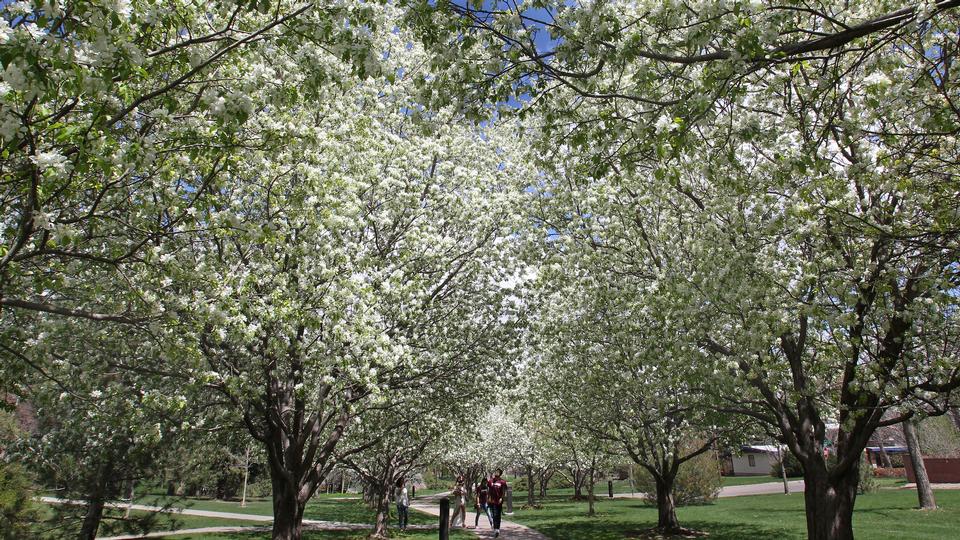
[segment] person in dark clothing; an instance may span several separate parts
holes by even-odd
[[[474,528],[478,528],[479,519],[481,512],[487,517],[491,530],[493,527],[493,523],[488,506],[488,491],[487,478],[483,478],[474,486],[475,504],[475,523]]]
[[[503,503],[508,486],[506,481],[502,477],[503,469],[496,469],[494,477],[488,481],[488,494],[487,499],[493,526],[495,532],[494,536],[499,538]]]

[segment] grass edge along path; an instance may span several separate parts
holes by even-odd
[[[243,513],[175,506],[164,507],[144,504],[131,504],[127,502],[113,502],[106,505],[107,509],[113,511],[130,510],[135,513],[156,512],[182,522],[166,530],[156,530],[145,533],[132,533],[104,536],[104,540],[123,540],[137,538],[216,538],[221,534],[229,534],[229,538],[237,537],[237,533],[248,536],[270,531],[273,519],[272,515],[250,513],[254,508],[245,508]],[[304,530],[313,532],[336,533],[367,531],[373,528],[371,516],[360,516],[357,508],[339,508],[334,511],[334,517],[359,517],[363,521],[357,522],[304,519]],[[413,535],[438,530],[434,516],[414,510],[410,515],[411,521],[409,529]],[[322,514],[324,509],[331,510],[330,506],[362,506],[358,498],[319,500],[312,510]],[[46,496],[37,498],[44,505],[66,504],[84,504],[83,502]],[[223,507],[228,508],[230,503],[223,503]],[[196,501],[186,500],[189,505]]]

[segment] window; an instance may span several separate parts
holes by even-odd
[[[756,467],[756,465],[755,456],[751,454],[748,454],[747,459],[748,457],[748,463],[749,467]]]

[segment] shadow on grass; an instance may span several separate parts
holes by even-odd
[[[621,521],[605,520],[595,521],[542,524],[535,528],[554,540],[580,540],[584,539],[599,540],[649,539],[658,538],[677,540],[689,538],[684,536],[668,537],[658,537],[647,534],[649,529],[634,521]],[[685,521],[683,527],[709,534],[705,537],[711,540],[780,540],[789,536],[787,531],[743,523],[727,523],[704,521]],[[653,527],[656,522],[651,522],[648,526]]]

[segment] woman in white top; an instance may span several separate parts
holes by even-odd
[[[452,492],[453,497],[453,501],[455,505],[450,524],[451,527],[457,526],[466,527],[466,490],[464,484],[464,479],[462,475],[457,475],[456,484]]]
[[[407,489],[404,484],[404,479],[402,478],[397,481],[396,487],[397,486],[395,499],[397,508],[399,530],[403,531],[406,530],[408,524],[409,516],[408,507],[409,509],[409,499]]]

